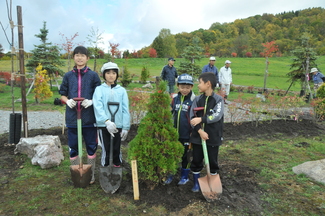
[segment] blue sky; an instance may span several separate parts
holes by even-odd
[[[183,32],[190,32],[200,28],[207,29],[215,22],[232,22],[238,19],[243,19],[248,17],[265,13],[270,13],[274,14],[288,11],[305,9],[311,7],[320,7],[325,8],[325,0],[310,0],[306,1],[288,0],[272,0],[268,1],[256,0],[205,0],[199,1],[195,0],[12,0],[12,15],[14,23],[17,24],[17,5],[22,6],[23,16],[24,51],[29,51],[33,50],[35,45],[39,45],[41,41],[33,35],[41,33],[39,31],[43,26],[43,21],[47,21],[47,29],[49,30],[48,41],[54,44],[59,44],[63,42],[60,32],[69,38],[73,35],[78,32],[79,36],[73,41],[76,43],[81,43],[85,46],[89,46],[87,38],[92,27],[102,32],[103,40],[102,48],[106,53],[109,47],[108,42],[119,43],[119,50],[137,50],[150,45],[161,29],[166,28],[170,29],[172,34]],[[6,0],[0,0],[0,20],[5,28],[7,35],[11,38],[10,30],[6,6]],[[9,45],[5,37],[2,29],[0,29],[0,43],[7,52],[9,49]],[[18,46],[18,31],[16,27],[14,30],[15,38],[14,46]]]

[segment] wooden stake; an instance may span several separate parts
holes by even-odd
[[[139,190],[138,179],[137,164],[136,160],[132,160],[131,162],[132,172],[133,188],[134,196],[134,200],[139,200]]]

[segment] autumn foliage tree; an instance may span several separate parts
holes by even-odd
[[[44,68],[43,70],[42,64],[40,64],[36,67],[35,82],[35,89],[34,87],[35,99],[36,103],[40,103],[40,101],[42,101],[53,96],[53,92],[51,91],[48,83],[50,80],[50,79],[46,70]]]
[[[269,57],[272,57],[274,53],[278,51],[278,47],[275,43],[275,41],[271,41],[271,42],[262,43],[262,44],[264,48],[263,56],[265,57],[266,61],[265,60],[266,66],[264,77],[264,91],[266,91],[266,84],[268,73]]]
[[[114,62],[114,58],[120,55],[122,53],[118,50],[118,46],[121,44],[117,43],[113,43],[109,42],[111,55],[112,57],[111,62]]]
[[[157,57],[157,53],[155,49],[154,48],[150,48],[149,51],[149,57],[152,58],[156,58]]]
[[[66,51],[68,59],[68,71],[70,71],[70,69],[71,61],[70,61],[73,48],[77,45],[73,42],[77,36],[79,36],[78,32],[73,35],[69,38],[62,33],[60,31],[59,35],[63,38],[60,40],[64,41],[60,45],[64,51]]]

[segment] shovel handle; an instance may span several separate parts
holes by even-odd
[[[73,99],[73,100],[78,101],[82,101],[86,98],[80,97],[76,97],[74,98]]]

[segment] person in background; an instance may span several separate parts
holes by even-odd
[[[219,80],[218,69],[215,65],[216,60],[215,57],[211,56],[209,60],[209,64],[205,65],[202,70],[202,73],[209,72],[211,72],[215,74],[216,78],[216,87],[220,86],[219,85]]]
[[[171,57],[172,58],[168,58],[168,63],[167,65],[163,67],[161,74],[161,79],[168,82],[167,86],[167,90],[166,91],[170,94],[174,93],[175,79],[178,75],[177,76],[177,71],[175,67],[174,68],[175,59]]]
[[[221,96],[214,93],[214,89],[216,84],[214,73],[202,73],[199,78],[198,88],[201,95],[195,97],[190,110],[190,123],[192,127],[192,133],[190,139],[193,148],[193,159],[190,168],[193,174],[194,185],[192,189],[193,192],[197,192],[201,189],[197,180],[200,176],[200,172],[203,168],[204,153],[202,147],[202,140],[206,141],[208,155],[211,175],[215,175],[219,174],[218,156],[219,148],[222,143],[223,137],[224,113],[224,104],[223,99]],[[204,110],[193,112],[198,107],[204,107]]]
[[[323,83],[325,79],[325,76],[321,73],[319,72],[317,68],[312,68],[310,72],[312,74],[312,78],[314,85],[314,89],[315,95],[316,97],[317,90]]]
[[[225,62],[225,66],[224,66],[220,69],[219,76],[219,81],[221,90],[223,91],[225,95],[224,96],[224,103],[227,104],[226,100],[230,92],[230,87],[232,83],[232,72],[230,67],[231,61],[227,60]]]
[[[77,111],[75,107],[79,104],[72,98],[79,97],[86,98],[80,103],[83,108],[81,111],[82,125],[82,135],[84,139],[88,156],[88,164],[92,164],[92,177],[90,184],[95,183],[95,167],[97,144],[97,129],[94,123],[96,123],[93,106],[93,95],[95,88],[101,84],[101,81],[97,73],[93,71],[87,66],[87,62],[89,59],[89,54],[87,49],[82,46],[77,46],[73,52],[73,57],[75,65],[72,71],[67,72],[64,76],[59,92],[61,95],[61,101],[67,105],[66,110],[66,125],[68,129],[68,140],[70,159],[71,165],[79,165],[78,141],[77,124]]]
[[[188,175],[190,171],[189,167],[189,163],[187,159],[187,154],[189,147],[190,143],[189,142],[190,136],[192,129],[190,124],[190,120],[189,116],[190,108],[195,97],[195,95],[192,90],[193,86],[193,78],[188,74],[183,74],[178,77],[177,86],[179,90],[178,94],[175,94],[173,98],[171,103],[174,126],[176,128],[179,135],[179,141],[183,144],[184,148],[184,152],[182,157],[181,170],[181,178],[177,185],[185,185],[189,180]],[[173,176],[171,173],[167,178],[167,180],[163,183],[169,184],[173,181]]]
[[[117,81],[119,73],[119,68],[117,64],[112,62],[108,62],[103,65],[101,69],[105,82],[96,88],[93,98],[94,104],[94,108],[97,126],[102,149],[101,166],[109,166],[109,161],[110,145],[113,145],[113,161],[114,167],[120,167],[122,163],[121,145],[121,141],[126,140],[130,127],[130,123],[129,102],[127,93],[124,87],[117,84]],[[115,120],[113,123],[111,120],[111,115],[108,108],[108,102],[119,102],[119,108],[115,116]],[[110,111],[114,112],[117,107],[112,106]],[[113,143],[111,143],[111,137],[113,137]]]

